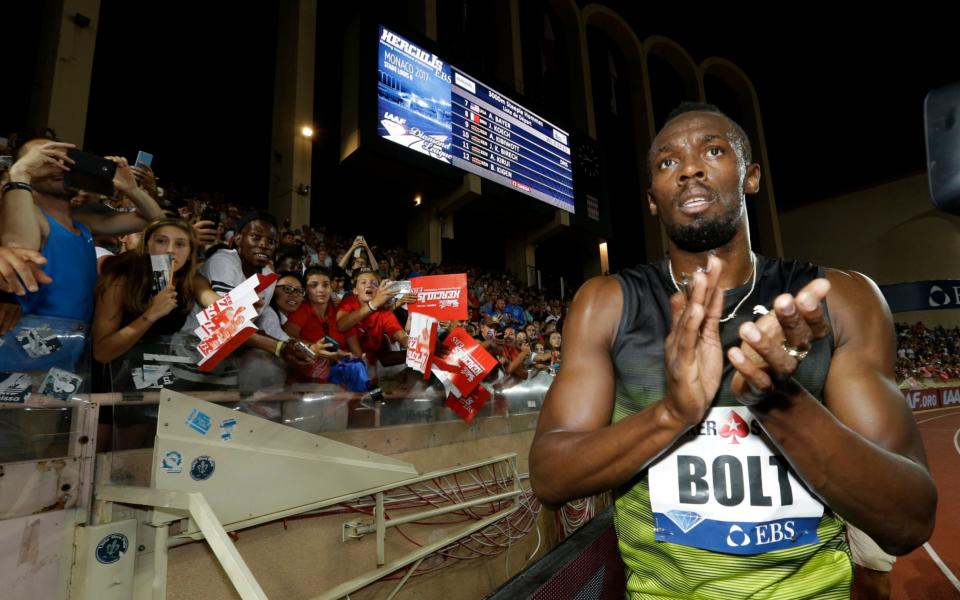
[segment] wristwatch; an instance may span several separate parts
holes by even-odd
[[[371,303],[373,302],[368,300],[367,305],[369,309],[373,312],[376,312],[378,309]]]

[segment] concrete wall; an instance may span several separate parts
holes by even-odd
[[[800,207],[780,214],[784,253],[785,257],[806,259],[818,264],[863,272],[880,285],[934,279],[960,279],[960,217],[937,210],[929,199],[927,178],[924,173],[865,190]],[[920,320],[929,325],[955,325],[960,323],[960,310],[940,310],[894,314],[894,321],[911,323]]]

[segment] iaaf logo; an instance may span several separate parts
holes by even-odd
[[[924,408],[933,408],[938,406],[939,402],[938,390],[914,390],[905,392],[905,397],[911,409]]]
[[[437,56],[418,47],[389,31],[384,29],[381,37],[381,41],[395,48],[401,52],[417,60],[433,69],[437,75],[442,74],[444,63]]]
[[[956,404],[960,404],[960,389],[954,388],[947,389],[942,389],[942,404],[945,406]]]

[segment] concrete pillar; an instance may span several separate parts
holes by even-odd
[[[514,89],[520,93],[524,93],[523,71],[520,18],[519,13],[519,0],[502,0],[498,4],[494,4],[500,32],[497,42],[496,74],[501,81],[512,81]]]
[[[269,209],[280,221],[289,218],[294,228],[310,222],[310,205],[313,192],[311,178],[312,154],[314,138],[304,136],[301,129],[308,127],[315,130],[313,119],[314,91],[314,68],[317,6],[316,0],[283,0],[279,7],[278,30],[273,117]]]
[[[428,207],[421,206],[422,210],[415,211],[409,216],[408,223],[407,246],[410,251],[427,257],[431,263],[437,263],[442,260],[441,243],[442,221],[439,215]]]
[[[53,128],[60,139],[80,145],[84,143],[85,127],[99,14],[100,0],[61,0],[46,3],[42,19],[41,44],[28,121],[31,129]]]
[[[407,5],[408,7],[408,24],[414,31],[435,42],[438,40],[437,16],[437,0],[409,0]]]
[[[413,211],[408,220],[408,233],[407,238],[408,250],[427,256],[432,264],[442,261],[442,238],[454,239],[453,215],[456,211],[479,196],[481,191],[481,179],[476,174],[464,173],[463,183],[454,191],[442,198],[425,198],[419,208]]]
[[[529,242],[525,235],[520,234],[509,237],[506,241],[505,254],[506,252],[506,270],[516,276],[527,285],[536,284],[535,273],[535,248],[533,244]],[[531,283],[530,271],[534,273],[532,282]]]

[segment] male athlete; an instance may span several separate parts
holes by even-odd
[[[662,220],[669,237],[669,259],[588,281],[575,296],[564,332],[564,345],[574,349],[547,395],[530,455],[531,481],[537,496],[549,506],[613,489],[616,495],[615,520],[630,598],[849,598],[853,574],[843,522],[859,528],[890,554],[904,555],[928,539],[933,529],[937,496],[914,420],[893,379],[894,337],[889,311],[875,284],[863,275],[760,256],[751,251],[744,195],[759,191],[760,167],[751,160],[748,138],[737,124],[710,105],[691,105],[676,110],[655,139],[648,156],[651,173],[649,209]]]

